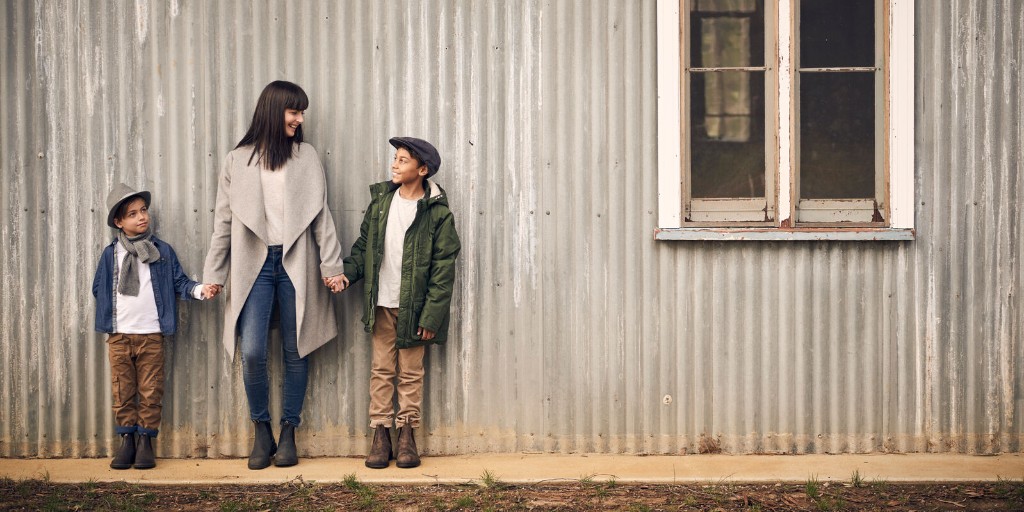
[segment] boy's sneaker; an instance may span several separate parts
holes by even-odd
[[[120,434],[121,440],[121,444],[109,466],[113,469],[131,469],[136,459],[136,442],[134,433],[127,433],[125,434]]]
[[[137,469],[147,469],[154,468],[156,464],[150,436],[145,434],[140,434],[138,446],[135,457],[134,468]]]

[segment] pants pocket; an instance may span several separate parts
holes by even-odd
[[[114,405],[119,406],[125,403],[125,398],[127,395],[123,385],[123,380],[116,375],[112,376],[112,392]]]

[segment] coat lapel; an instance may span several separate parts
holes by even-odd
[[[246,165],[248,161],[247,153],[236,171],[232,176],[231,191],[231,209],[247,228],[254,232],[262,240],[267,240],[265,210],[259,169],[254,157],[252,165]]]
[[[295,242],[322,210],[328,206],[324,204],[325,190],[325,178],[321,162],[312,147],[307,145],[300,145],[297,149],[297,154],[288,162],[287,175],[285,181],[285,196],[284,247],[286,252]]]

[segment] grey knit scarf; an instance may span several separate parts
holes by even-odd
[[[136,260],[148,264],[156,261],[160,258],[158,249],[150,240],[153,235],[148,229],[145,233],[130,238],[122,231],[118,231],[118,239],[127,252],[122,262],[118,284],[118,293],[129,296],[138,296],[140,287],[138,266]]]

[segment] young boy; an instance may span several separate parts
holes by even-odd
[[[174,297],[202,299],[214,296],[219,291],[214,285],[203,285],[191,280],[185,275],[171,246],[151,234],[148,211],[151,195],[148,191],[135,191],[126,185],[118,184],[107,197],[107,225],[118,230],[117,237],[103,252],[93,281],[93,294],[96,299],[95,330],[108,334],[108,353],[111,366],[114,414],[121,445],[110,465],[112,469],[148,469],[156,466],[151,439],[157,437],[161,416],[161,403],[163,392],[163,338],[174,334],[177,326],[177,304]]]
[[[389,429],[393,423],[399,429],[397,467],[410,468],[420,465],[413,430],[419,427],[424,375],[423,360],[426,344],[446,342],[456,258],[460,250],[460,242],[444,190],[430,179],[439,169],[441,159],[435,147],[422,139],[396,136],[388,141],[397,150],[391,168],[391,180],[370,186],[371,200],[361,225],[360,236],[353,246],[350,256],[344,260],[345,275],[336,291],[365,277],[363,321],[368,332],[372,332],[373,356],[370,384],[370,427],[375,432],[365,466],[372,468],[386,468],[393,456]],[[399,409],[396,417],[393,405],[396,376]]]

